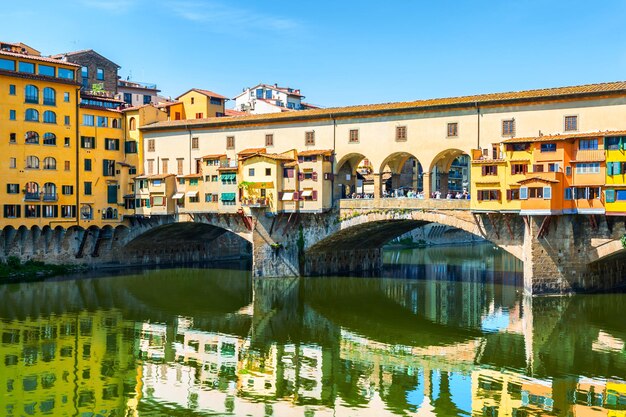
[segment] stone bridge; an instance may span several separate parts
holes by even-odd
[[[626,282],[626,253],[619,240],[626,232],[626,224],[612,217],[576,215],[552,216],[521,216],[514,214],[470,212],[468,200],[455,200],[394,198],[386,199],[340,199],[334,210],[324,213],[281,213],[271,217],[260,211],[249,217],[242,214],[193,213],[130,219],[125,226],[83,229],[78,227],[4,228],[0,235],[0,254],[6,257],[15,256],[23,260],[32,259],[68,263],[83,263],[93,265],[136,265],[165,264],[248,258],[252,258],[253,275],[258,277],[303,276],[373,272],[382,267],[382,246],[390,240],[424,224],[435,223],[461,229],[487,240],[523,261],[525,291],[529,294],[562,294],[583,291],[601,291],[623,286]]]

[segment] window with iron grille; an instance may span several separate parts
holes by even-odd
[[[197,137],[193,137],[192,140],[192,149],[198,149],[199,147],[199,138]]]
[[[305,146],[310,146],[315,145],[315,132],[313,131],[309,131],[311,132],[305,132]]]
[[[515,134],[515,120],[513,119],[509,119],[507,120],[503,120],[502,123],[502,136],[514,136]]]
[[[448,123],[447,126],[447,137],[457,137],[458,135],[458,123]]]
[[[349,132],[349,143],[358,143],[359,141],[359,130],[357,129],[351,129]]]
[[[148,142],[148,151],[150,152],[154,152],[155,150],[155,140],[153,139],[149,139]]]
[[[564,123],[564,130],[567,131],[577,131],[578,129],[577,120],[577,116],[565,116]]]
[[[396,135],[395,140],[398,141],[406,141],[407,139],[407,130],[406,126],[397,126],[396,129]]]
[[[265,137],[265,146],[273,146],[273,134],[266,134]]]
[[[234,149],[235,147],[235,137],[233,136],[227,136],[226,139],[226,148],[229,149]]]

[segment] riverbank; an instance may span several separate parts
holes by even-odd
[[[89,267],[85,265],[64,265],[48,264],[38,261],[27,261],[22,263],[17,257],[10,257],[5,261],[0,263],[0,284],[30,281],[36,281],[55,276],[87,271]]]

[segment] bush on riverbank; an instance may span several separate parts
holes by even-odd
[[[9,282],[15,282],[29,280],[35,280],[47,277],[66,274],[87,269],[83,266],[71,265],[62,265],[46,264],[40,261],[34,261],[30,260],[22,263],[19,258],[12,256],[6,259],[6,261],[0,262],[0,282],[4,283]]]

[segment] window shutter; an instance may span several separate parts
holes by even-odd
[[[605,193],[605,198],[607,203],[611,203],[615,202],[615,190],[606,190]]]
[[[486,166],[482,166],[482,176],[485,176],[486,174]]]
[[[506,190],[506,199],[508,200],[512,200],[512,190]]]
[[[317,172],[313,172],[312,175],[312,179],[313,181],[317,181],[318,180],[318,176]]]
[[[299,174],[298,172],[298,180],[302,181],[304,178],[304,173],[300,172]]]
[[[590,199],[590,187],[585,187],[585,199]]]
[[[302,156],[298,156],[298,162],[300,163],[304,162],[304,157]]]
[[[288,178],[294,178],[295,170],[296,169],[289,169],[288,172]]]
[[[493,175],[497,175],[498,170],[498,166],[497,165],[493,167]]]
[[[528,188],[526,187],[520,187],[519,194],[519,198],[522,199],[528,199]]]
[[[613,168],[613,162],[607,162],[607,175],[610,176],[614,175]]]
[[[543,187],[543,198],[546,199],[551,199],[551,187]]]
[[[298,192],[294,192],[293,195],[293,201],[298,201],[299,197],[299,193]]]
[[[317,196],[318,192],[317,190],[313,190],[312,193],[312,199],[313,201],[317,201]]]
[[[499,200],[497,201],[501,200],[501,192],[500,190],[496,190],[495,192],[496,196],[496,200]]]
[[[21,217],[21,205],[17,205],[16,208],[16,217]]]
[[[619,162],[614,162],[613,165],[613,174],[616,175],[620,175],[622,172],[621,168],[622,168],[621,163]]]
[[[148,208],[152,207],[153,205],[153,197],[150,197],[148,203]]]
[[[478,201],[482,201],[483,200],[482,196],[482,192],[483,191],[479,190],[477,192],[477,199]]]
[[[282,201],[282,198],[284,193],[282,192],[278,192],[278,200],[281,201]]]

